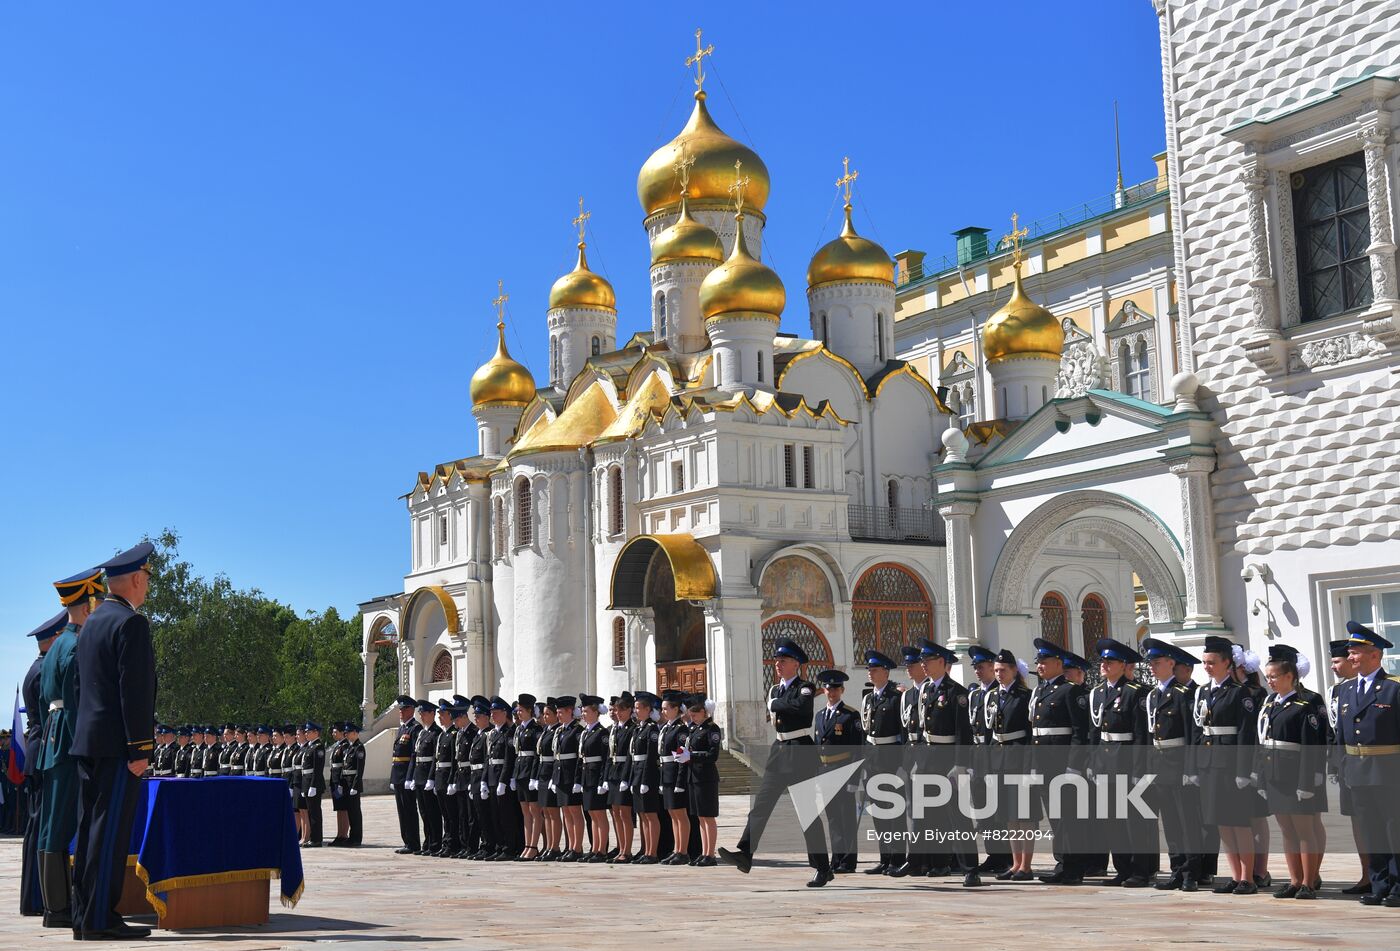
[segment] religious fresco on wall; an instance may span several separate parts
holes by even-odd
[[[765,619],[779,613],[794,612],[817,618],[834,618],[834,606],[831,588],[825,574],[814,562],[800,556],[784,556],[771,563],[764,572],[760,588],[762,601],[761,616]]]

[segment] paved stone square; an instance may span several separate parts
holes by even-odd
[[[107,947],[167,946],[241,951],[343,945],[357,949],[450,948],[616,949],[676,942],[690,948],[860,947],[1115,948],[1139,945],[1231,948],[1388,948],[1400,945],[1400,909],[1371,909],[1335,892],[1355,880],[1356,859],[1340,853],[1323,864],[1328,887],[1317,902],[1277,901],[1264,894],[1246,897],[997,883],[971,891],[954,880],[894,880],[855,873],[817,892],[804,887],[810,873],[795,857],[741,876],[736,870],[534,863],[479,863],[394,855],[396,825],[391,798],[380,796],[365,800],[366,846],[356,850],[304,850],[307,888],[296,910],[284,910],[273,896],[269,925],[230,932],[155,932],[151,940]],[[53,948],[72,944],[70,931],[42,929],[35,918],[0,916],[0,948]],[[19,839],[0,839],[0,879],[13,912],[19,879]],[[721,844],[735,842],[748,804],[745,797],[725,797],[720,824]],[[1275,876],[1285,867],[1281,855],[1273,856]]]

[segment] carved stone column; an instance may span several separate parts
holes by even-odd
[[[1370,258],[1374,305],[1377,310],[1389,310],[1389,314],[1376,314],[1378,319],[1366,321],[1365,331],[1383,339],[1393,338],[1400,331],[1395,318],[1400,309],[1397,286],[1396,247],[1393,239],[1391,193],[1386,157],[1389,130],[1378,123],[1366,127],[1358,134],[1362,142],[1366,169],[1371,242],[1366,250]]]
[[[964,501],[941,504],[937,510],[947,525],[946,540],[949,634],[946,646],[959,652],[976,640],[976,619],[974,597],[971,518],[977,507],[977,503]]]
[[[1242,345],[1249,357],[1263,369],[1276,372],[1284,368],[1286,353],[1280,329],[1278,300],[1270,253],[1269,227],[1266,194],[1270,181],[1268,174],[1252,164],[1241,173],[1240,178],[1245,187],[1247,201],[1251,266],[1250,291],[1253,329]]]
[[[1186,590],[1186,608],[1183,626],[1186,630],[1223,628],[1220,603],[1219,570],[1218,552],[1213,533],[1213,505],[1210,493],[1209,476],[1215,465],[1215,460],[1208,456],[1188,456],[1171,462],[1169,468],[1180,479],[1180,495],[1185,531],[1183,541]]]

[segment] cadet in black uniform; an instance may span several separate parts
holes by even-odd
[[[686,865],[693,857],[688,854],[687,846],[690,835],[690,819],[688,811],[688,799],[684,783],[684,766],[676,760],[676,755],[684,746],[690,727],[684,708],[685,695],[678,691],[670,690],[662,694],[662,721],[657,738],[659,783],[663,806],[671,822],[673,852],[660,860],[661,865]]]
[[[630,758],[631,736],[636,723],[633,719],[634,703],[632,693],[625,691],[619,696],[609,700],[609,715],[613,722],[608,729],[607,758],[603,784],[616,845],[609,853],[609,860],[625,864],[632,861],[633,817],[630,778]]]
[[[564,862],[578,861],[582,857],[584,826],[582,811],[582,766],[580,753],[581,747],[582,727],[575,718],[576,697],[567,695],[556,698],[559,724],[555,734],[554,749],[555,762],[550,787],[557,797],[565,836],[565,851],[557,857],[557,861]]]
[[[1151,739],[1148,731],[1146,704],[1148,689],[1126,675],[1143,659],[1137,651],[1112,638],[1102,638],[1095,644],[1103,680],[1090,691],[1089,706],[1093,752],[1092,767],[1096,774],[1127,777],[1131,781],[1144,774]],[[1156,824],[1150,820],[1128,819],[1104,820],[1107,840],[1118,847],[1111,852],[1115,876],[1105,884],[1130,888],[1148,887],[1155,873],[1157,844]]]
[[[971,724],[968,715],[969,691],[951,675],[950,670],[957,661],[957,653],[926,639],[921,643],[921,655],[928,680],[921,691],[923,741],[927,749],[923,755],[937,773],[947,776],[954,785],[954,796],[948,803],[933,810],[934,828],[966,838],[932,850],[928,876],[962,875],[964,887],[976,887],[982,884],[977,871],[978,861],[971,822],[958,805],[956,789],[961,777],[967,774],[972,761],[973,741]]]
[[[864,736],[859,712],[842,701],[847,675],[840,670],[824,670],[817,674],[816,681],[826,694],[826,704],[814,714],[813,737],[820,750],[819,759],[822,772],[844,768],[861,757]],[[833,874],[854,873],[857,862],[856,826],[858,821],[856,795],[860,775],[858,771],[838,789],[830,801],[824,804],[823,814],[827,824],[831,850],[830,865]]]
[[[808,655],[794,640],[782,638],[776,642],[773,658],[779,682],[770,687],[768,708],[776,733],[770,752],[769,760],[736,850],[720,849],[721,858],[744,873],[749,873],[753,856],[774,807],[789,785],[809,778],[814,771],[813,751],[803,748],[815,745],[811,734],[816,686],[800,677],[801,665],[808,663]],[[815,871],[808,887],[822,887],[833,879],[823,829],[820,823],[813,822],[803,830],[809,863]]]
[[[520,694],[515,704],[516,723],[511,741],[514,761],[509,785],[521,814],[521,849],[517,860],[534,860],[541,853],[536,843],[543,830],[543,820],[537,792],[531,788],[531,780],[536,770],[539,738],[543,728],[536,718],[536,697],[530,694]]]
[[[336,822],[336,836],[326,845],[339,847],[343,844],[347,836],[348,821],[345,815],[341,792],[344,744],[344,731],[342,722],[332,722],[331,727],[332,743],[326,748],[326,760],[328,768],[328,789],[332,802],[332,807]]]
[[[1330,664],[1335,680],[1329,691],[1327,710],[1329,725],[1329,742],[1333,744],[1330,761],[1331,781],[1338,785],[1338,807],[1342,815],[1349,817],[1357,856],[1361,866],[1360,877],[1355,884],[1342,889],[1342,894],[1359,895],[1371,892],[1371,887],[1365,835],[1352,804],[1350,790],[1341,777],[1341,763],[1340,750],[1335,746],[1340,692],[1345,683],[1356,676],[1356,666],[1349,654],[1349,639],[1329,641]]]
[[[695,867],[714,867],[718,864],[715,853],[717,842],[717,819],[719,808],[719,777],[717,761],[722,749],[723,732],[712,719],[712,703],[703,694],[697,693],[686,697],[686,705],[691,727],[685,738],[685,745],[677,754],[677,763],[681,765],[690,809],[699,827],[701,840],[700,855],[689,862]]]
[[[1270,690],[1257,718],[1258,752],[1256,767],[1269,811],[1275,818],[1282,834],[1290,881],[1272,893],[1277,898],[1315,899],[1317,890],[1321,885],[1320,866],[1326,846],[1321,814],[1327,810],[1326,774],[1329,733],[1325,703],[1322,696],[1301,685],[1311,668],[1310,660],[1289,645],[1271,644],[1264,674]]]
[[[174,731],[166,724],[158,724],[155,729],[155,739],[156,743],[151,774],[153,778],[173,778],[176,748]]]
[[[39,654],[23,677],[21,691],[26,710],[24,780],[26,810],[22,849],[21,888],[21,915],[38,916],[44,913],[38,848],[42,808],[42,772],[36,768],[42,734],[43,714],[46,709],[40,702],[40,684],[43,662],[51,645],[68,624],[68,613],[65,609],[26,636],[36,638]]]
[[[422,847],[414,853],[427,856],[435,853],[442,847],[442,821],[438,806],[433,779],[438,735],[442,732],[434,720],[437,705],[428,700],[419,700],[416,707],[421,728],[416,735],[412,765],[411,787],[415,793],[419,812],[422,819],[424,839]]]
[[[1087,692],[1064,677],[1064,650],[1049,640],[1037,637],[1033,643],[1037,650],[1036,663],[1040,682],[1031,693],[1031,746],[1043,757],[1032,765],[1052,776],[1066,769],[1083,772],[1087,765],[1086,748],[1089,742],[1090,723]],[[1046,884],[1082,885],[1088,843],[1076,840],[1076,829],[1072,824],[1075,804],[1070,796],[1065,795],[1060,819],[1049,820],[1062,856],[1061,868],[1039,879]],[[1041,809],[1048,813],[1050,806],[1048,786],[1040,786]]]
[[[271,757],[272,749],[271,742],[272,728],[267,725],[261,725],[256,728],[255,734],[256,740],[253,755],[251,775],[261,777],[271,777]]]
[[[194,729],[191,725],[182,725],[177,730],[177,746],[175,760],[175,777],[180,778],[191,778],[194,765],[194,756],[196,749],[193,741]]]
[[[128,926],[115,911],[122,891],[138,785],[153,751],[156,686],[155,662],[148,620],[138,612],[149,591],[148,559],[155,548],[147,541],[103,564],[110,592],[84,625],[77,652],[80,699],[72,752],[77,759],[80,785],[79,829],[74,860],[73,925],[76,938],[124,939],[148,936],[150,929]]]
[[[998,689],[994,671],[996,653],[979,644],[969,645],[967,653],[976,682],[968,689],[968,716],[973,746],[969,766],[975,782],[980,784],[990,769],[991,726],[984,714],[988,694]],[[977,872],[997,875],[1011,867],[1011,856],[1008,843],[994,837],[998,824],[995,815],[976,821],[976,830],[982,834],[987,857],[977,868]]]
[[[873,748],[866,753],[864,779],[875,774],[896,774],[902,765],[900,748],[905,740],[900,704],[901,694],[889,675],[896,665],[892,659],[877,650],[868,650],[864,659],[871,685],[862,698],[861,723],[866,742]],[[904,828],[904,819],[900,817],[891,819],[872,818],[879,844],[879,861],[865,871],[866,875],[883,874],[903,864],[904,856],[896,844],[896,837]]]
[[[1009,650],[1003,649],[996,654],[993,667],[997,686],[985,692],[982,714],[988,737],[988,772],[996,775],[1025,773],[1030,765],[1025,751],[1030,743],[1030,722],[1031,691],[1025,683],[1026,670],[1023,663]],[[1029,832],[1038,822],[1035,796],[1030,796],[1029,810],[1023,814],[1012,796],[1003,794],[999,797],[995,818],[999,832],[1004,830],[1013,836],[1009,842],[1011,861],[1007,868],[996,875],[998,881],[1032,881],[1031,861],[1034,851],[1033,840],[1015,837]]]
[[[418,733],[421,727],[414,717],[416,703],[412,697],[401,695],[396,698],[399,720],[392,747],[389,787],[394,794],[402,847],[395,850],[397,854],[415,854],[422,846],[416,798],[412,786],[414,752]]]
[[[455,694],[453,700],[453,725],[456,731],[452,753],[452,782],[449,788],[449,806],[455,813],[458,842],[457,851],[449,857],[464,859],[478,849],[479,841],[469,793],[471,771],[469,757],[471,744],[477,731],[471,721],[471,700]]]
[[[342,847],[358,847],[362,844],[363,826],[361,800],[363,788],[366,753],[365,748],[359,738],[360,726],[351,720],[344,723],[345,750],[342,760],[341,773],[342,791],[345,804],[344,812],[347,818],[347,835]]]
[[[1203,825],[1200,804],[1199,779],[1194,774],[1193,750],[1197,728],[1194,719],[1192,691],[1188,673],[1182,678],[1177,671],[1188,671],[1198,659],[1164,640],[1145,638],[1141,645],[1157,682],[1146,688],[1145,710],[1147,734],[1152,747],[1146,758],[1145,771],[1157,777],[1147,791],[1149,803],[1158,816],[1167,845],[1170,866],[1168,878],[1156,883],[1157,890],[1196,891],[1202,878]]]
[[[588,814],[590,841],[590,852],[578,860],[584,862],[605,862],[608,850],[608,811],[606,777],[608,765],[609,731],[602,726],[599,720],[603,698],[581,693],[578,700],[582,710],[583,727],[579,743],[581,768],[582,810]]]
[[[305,726],[306,744],[303,754],[301,772],[302,784],[308,820],[308,847],[317,848],[323,846],[322,823],[322,799],[326,786],[325,763],[325,749],[320,740],[320,725],[309,721]]]
[[[1256,736],[1258,707],[1250,691],[1233,677],[1235,645],[1226,638],[1208,635],[1203,646],[1204,670],[1212,681],[1198,690],[1193,708],[1197,731],[1193,771],[1200,784],[1204,822],[1217,826],[1231,868],[1232,878],[1212,889],[1217,894],[1254,894],[1259,890],[1253,878],[1254,858],[1254,838],[1251,826],[1257,799],[1252,763]]]
[[[512,720],[512,705],[499,696],[494,696],[490,702],[492,728],[488,735],[487,759],[485,779],[488,794],[491,798],[491,812],[496,825],[495,834],[500,847],[496,855],[487,857],[488,861],[510,861],[518,857],[523,847],[523,834],[520,805],[514,791],[515,753],[513,742],[515,724]]]
[[[542,729],[537,742],[537,753],[535,771],[530,783],[536,794],[536,802],[540,810],[542,827],[542,849],[537,857],[538,861],[553,861],[561,854],[562,818],[558,805],[557,796],[551,789],[555,758],[555,739],[558,729],[557,698],[549,697],[541,704],[540,717]]]
[[[636,857],[637,864],[657,864],[660,860],[659,852],[661,833],[660,811],[661,807],[659,750],[660,724],[653,716],[653,711],[659,715],[660,698],[648,691],[638,691],[634,696],[635,721],[630,736],[629,752],[630,772],[628,780],[632,799],[632,812],[636,817],[641,832],[642,854]]]
[[[901,694],[901,719],[904,730],[903,757],[905,774],[911,778],[918,769],[916,760],[923,745],[921,691],[922,685],[928,680],[920,649],[914,646],[905,646],[901,648],[902,660],[910,681]],[[886,874],[892,877],[918,876],[926,874],[928,863],[921,845],[908,845],[902,863],[887,870]],[[914,820],[912,813],[899,819],[900,829],[907,841],[918,843],[923,833],[923,820]]]
[[[1365,832],[1372,890],[1360,898],[1362,904],[1400,907],[1400,868],[1396,867],[1400,849],[1400,815],[1394,790],[1400,786],[1400,681],[1390,678],[1381,666],[1383,651],[1394,646],[1390,641],[1356,621],[1348,621],[1349,655],[1357,670],[1355,679],[1346,682],[1339,693],[1338,718],[1335,741],[1342,754],[1340,775],[1351,791],[1352,807]]]
[[[457,733],[454,723],[455,715],[455,705],[452,700],[444,699],[438,702],[437,715],[437,725],[440,731],[437,735],[430,784],[431,789],[436,798],[438,811],[442,822],[443,832],[441,846],[430,854],[439,857],[454,857],[461,849],[460,831],[454,791],[457,786],[455,768]]]
[[[491,733],[490,701],[483,697],[475,697],[473,701],[473,716],[477,730],[469,751],[469,770],[468,791],[476,818],[479,840],[478,849],[468,857],[475,860],[483,860],[500,852],[502,846],[498,840],[494,814],[491,808],[491,799],[485,778]]]

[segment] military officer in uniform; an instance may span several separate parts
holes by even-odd
[[[966,650],[976,683],[968,688],[968,716],[973,746],[969,767],[973,774],[974,781],[980,782],[990,768],[991,721],[986,715],[989,694],[994,696],[999,688],[994,671],[997,653],[980,644],[972,644]],[[987,858],[977,866],[977,872],[998,875],[1011,868],[1011,854],[1005,842],[993,837],[998,826],[993,815],[976,823],[977,830],[983,833]]]
[[[903,646],[902,659],[910,682],[901,695],[901,715],[905,738],[903,753],[906,774],[912,778],[918,770],[917,759],[923,743],[922,722],[921,689],[927,678],[920,649],[914,646]],[[904,877],[910,875],[924,875],[927,870],[926,856],[914,846],[910,846],[907,851],[904,861],[885,872],[892,877]],[[910,814],[900,819],[901,832],[916,843],[924,830]]]
[[[24,748],[27,754],[24,765],[24,781],[26,810],[22,851],[21,886],[21,915],[44,915],[44,908],[38,858],[42,803],[42,774],[36,767],[38,750],[43,730],[43,717],[47,710],[40,702],[40,684],[44,659],[51,646],[68,623],[68,613],[65,609],[27,635],[36,638],[39,654],[23,678],[21,691],[26,713],[26,725],[24,733]]]
[[[344,811],[347,821],[346,839],[340,844],[344,847],[360,847],[363,837],[362,800],[366,753],[364,745],[359,739],[360,729],[358,723],[346,720],[343,731],[345,746],[341,764],[341,783],[342,797],[345,803]]]
[[[450,789],[452,808],[456,810],[459,845],[455,858],[466,859],[479,848],[479,834],[471,794],[471,775],[470,750],[478,730],[472,721],[471,699],[454,696],[453,721],[456,730],[453,754],[453,783]]]
[[[1254,837],[1252,827],[1257,797],[1252,763],[1257,734],[1257,704],[1251,691],[1233,676],[1235,645],[1225,637],[1207,635],[1203,647],[1203,668],[1212,681],[1202,686],[1196,694],[1193,716],[1198,727],[1194,752],[1193,777],[1199,779],[1204,822],[1217,827],[1231,867],[1232,877],[1213,888],[1214,893],[1249,895],[1259,891],[1253,876]]]
[[[455,704],[450,699],[443,699],[438,704],[437,723],[440,731],[437,735],[431,781],[443,827],[442,841],[439,848],[430,854],[440,857],[451,857],[460,851],[460,835],[454,790],[457,785],[455,762],[457,731],[454,724],[455,714]]]
[[[826,702],[814,718],[813,737],[820,750],[819,757],[821,772],[843,768],[861,757],[864,736],[860,714],[842,700],[848,676],[840,670],[824,670],[818,674],[816,680],[826,694]],[[856,837],[858,820],[856,794],[859,778],[858,772],[840,786],[831,800],[824,804],[823,814],[827,823],[831,848],[830,867],[834,875],[852,873],[856,869],[858,854]]]
[[[325,759],[325,749],[320,740],[320,725],[314,722],[307,722],[304,728],[306,740],[301,766],[301,785],[308,821],[308,836],[307,847],[318,848],[323,845],[322,824],[322,797],[326,788]]]
[[[405,694],[395,698],[400,722],[394,737],[391,754],[390,788],[394,795],[401,839],[403,846],[396,850],[397,854],[416,854],[422,847],[416,798],[413,789],[413,764],[418,733],[422,728],[414,718],[415,700]]]
[[[270,777],[272,747],[271,742],[272,730],[270,726],[260,724],[255,731],[256,740],[252,763],[252,775],[260,777]],[[211,726],[209,736],[213,735]]]
[[[1400,681],[1390,678],[1382,666],[1383,652],[1394,644],[1359,622],[1347,622],[1349,656],[1356,669],[1356,677],[1343,685],[1339,695],[1335,742],[1342,752],[1341,779],[1351,790],[1351,806],[1365,833],[1371,890],[1359,898],[1363,904],[1400,907],[1400,811],[1397,807],[1395,791],[1400,785]]]
[[[496,825],[496,837],[501,847],[495,856],[486,858],[491,861],[510,861],[518,857],[523,846],[520,805],[511,787],[515,766],[515,753],[513,745],[514,725],[511,720],[511,704],[495,695],[490,701],[492,728],[488,736],[487,759],[485,778],[487,793],[491,800],[491,812]]]
[[[77,758],[80,792],[72,910],[74,933],[80,939],[125,939],[149,936],[149,929],[127,925],[115,911],[121,892],[136,800],[136,784],[140,782],[152,752],[156,689],[155,661],[148,620],[138,612],[149,591],[148,561],[154,549],[147,541],[99,566],[106,572],[109,594],[85,624],[77,652],[80,698],[71,753]]]
[[[901,765],[901,746],[904,740],[904,727],[901,717],[901,695],[890,675],[896,664],[886,655],[874,649],[867,651],[864,659],[871,686],[862,698],[861,723],[866,743],[872,747],[865,756],[865,777],[883,773],[896,773]],[[882,874],[903,864],[904,857],[896,844],[896,836],[903,831],[903,818],[887,819],[873,818],[879,845],[879,861],[864,872],[869,875]]]
[[[925,638],[921,644],[921,656],[928,679],[920,692],[921,720],[925,750],[923,755],[934,771],[948,777],[956,789],[961,777],[967,774],[972,761],[973,743],[971,724],[968,715],[968,690],[950,674],[951,667],[958,661],[956,653]],[[971,822],[958,807],[956,793],[948,803],[933,810],[934,828],[965,838],[961,843],[955,839],[952,846],[933,851],[930,855],[931,867],[926,871],[930,878],[961,873],[964,887],[981,886],[976,848],[973,843]]]
[[[1040,682],[1032,691],[1030,703],[1031,740],[1033,767],[1049,775],[1055,775],[1067,769],[1082,772],[1088,766],[1082,749],[1088,746],[1090,725],[1087,691],[1064,677],[1064,657],[1061,647],[1043,638],[1036,638],[1033,643],[1037,651],[1036,664]],[[1076,841],[1067,818],[1074,815],[1072,802],[1066,796],[1062,819],[1049,819],[1061,856],[1060,868],[1050,874],[1040,876],[1041,881],[1049,884],[1082,885],[1088,842]],[[1048,788],[1040,787],[1042,808],[1050,810]]]
[[[1345,683],[1356,677],[1356,664],[1350,659],[1349,638],[1329,641],[1330,666],[1336,681],[1330,688],[1327,707],[1329,727],[1329,742],[1333,743],[1330,771],[1330,780],[1338,786],[1339,812],[1350,819],[1353,839],[1361,866],[1360,877],[1355,884],[1342,889],[1342,894],[1361,895],[1370,893],[1371,887],[1365,835],[1352,805],[1350,790],[1341,777],[1341,749],[1335,746],[1335,738],[1340,692]]]
[[[776,733],[770,752],[768,764],[736,850],[720,849],[722,860],[736,866],[742,873],[749,873],[753,855],[774,807],[789,785],[809,778],[813,772],[812,751],[806,748],[815,745],[811,734],[816,686],[800,677],[801,666],[810,660],[805,651],[793,639],[779,638],[775,645],[773,660],[779,680],[769,690],[768,708]],[[803,830],[809,862],[815,871],[808,887],[822,887],[833,879],[823,830],[820,823],[813,822]]]
[[[509,783],[522,818],[521,850],[517,860],[534,860],[540,853],[536,842],[543,831],[543,815],[538,803],[538,796],[530,782],[536,771],[539,739],[543,728],[535,716],[537,698],[525,692],[517,698],[514,709],[516,721],[511,741],[514,762]]]
[[[344,844],[348,826],[348,821],[344,813],[341,790],[343,780],[344,726],[343,722],[332,722],[331,727],[332,743],[326,748],[326,760],[329,772],[328,786],[337,827],[335,837],[326,845],[339,847]]]
[[[441,730],[435,722],[436,704],[428,700],[419,700],[416,705],[417,715],[421,727],[415,739],[410,786],[414,791],[423,826],[424,841],[421,848],[414,854],[430,855],[438,851],[442,844],[442,824],[433,781],[438,736]]]
[[[1090,691],[1089,708],[1094,748],[1092,761],[1094,772],[1134,780],[1143,774],[1150,740],[1146,710],[1147,688],[1126,676],[1143,659],[1137,651],[1112,638],[1102,638],[1095,644],[1103,680]],[[1157,836],[1154,822],[1139,818],[1110,820],[1109,841],[1119,846],[1111,852],[1115,875],[1106,884],[1130,888],[1148,887],[1155,873]]]
[[[151,776],[155,778],[173,778],[175,774],[174,768],[176,749],[175,734],[170,726],[163,724],[158,724],[155,729],[155,739],[156,743],[152,765]]]
[[[469,751],[469,777],[467,789],[476,818],[479,841],[477,850],[468,857],[474,860],[484,860],[502,851],[502,844],[498,839],[491,798],[486,782],[486,774],[491,732],[490,701],[484,697],[473,697],[472,709],[476,732]]]

